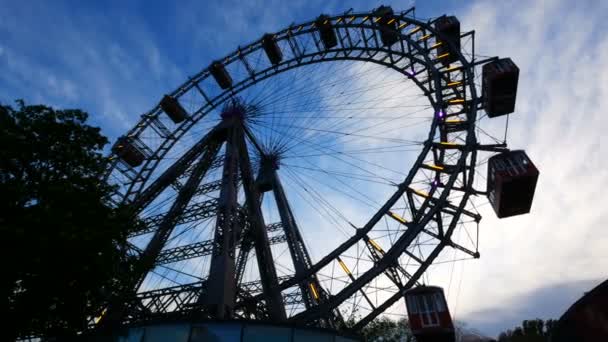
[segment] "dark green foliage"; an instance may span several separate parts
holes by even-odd
[[[378,317],[365,326],[360,333],[366,342],[390,342],[394,341],[405,342],[413,342],[414,339],[409,328],[408,322],[405,318],[398,320],[393,320],[387,317]],[[356,322],[353,316],[344,323],[348,327],[352,327]]]
[[[0,197],[2,212],[0,216],[0,234],[3,244],[0,254],[4,265],[0,282],[0,290],[5,301],[0,307],[0,314],[4,321],[3,327],[4,340],[28,333],[66,335],[82,330],[90,318],[98,315],[112,289],[120,285],[118,276],[131,267],[131,262],[123,253],[128,231],[136,224],[126,211],[111,208],[103,201],[112,191],[111,187],[99,181],[106,164],[100,150],[109,142],[100,133],[100,129],[86,125],[87,113],[77,110],[57,110],[44,106],[28,106],[19,101],[16,109],[0,105]]]
[[[532,320],[523,320],[521,327],[516,327],[501,333],[498,339],[499,342],[542,342],[549,341],[551,335],[554,330],[556,322],[555,320],[550,320],[544,321],[541,319],[536,319]]]
[[[366,341],[372,342],[377,341],[389,341],[387,342],[408,341],[413,340],[408,324],[406,319],[397,320],[393,320],[386,317],[381,317],[375,319],[366,326],[361,332]]]

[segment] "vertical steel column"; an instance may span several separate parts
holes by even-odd
[[[290,208],[281,183],[278,177],[276,169],[276,165],[263,165],[272,161],[262,161],[263,172],[266,172],[270,180],[276,203],[287,241],[288,247],[295,270],[295,275],[298,276],[308,269],[311,263],[310,257],[307,252]],[[306,308],[310,308],[318,299],[311,295],[307,282],[300,282],[299,286]],[[319,288],[317,283],[313,281],[313,286]]]
[[[296,273],[296,277],[308,270],[313,263],[307,250],[281,183],[277,171],[277,165],[265,165],[266,170],[269,174],[276,203],[287,240],[288,246]],[[322,288],[315,274],[313,274],[309,280],[298,284],[306,307],[307,309],[319,303],[328,297],[328,293]],[[338,310],[327,318],[327,322],[331,327],[344,322]]]
[[[234,126],[229,128],[225,145],[225,153],[221,187],[216,221],[213,251],[207,285],[207,291],[205,303],[208,307],[212,315],[219,319],[232,318],[235,303],[236,285],[235,280],[235,246],[238,220],[237,211],[238,152],[237,143],[237,130]]]
[[[264,295],[267,305],[270,319],[277,321],[282,321],[286,320],[286,315],[282,297],[279,289],[277,276],[269,243],[264,221],[260,207],[260,195],[258,190],[255,185],[247,147],[244,136],[244,130],[242,125],[239,125],[237,130],[239,154],[239,161],[243,186],[245,194],[248,213],[251,225],[251,231],[253,238]]]

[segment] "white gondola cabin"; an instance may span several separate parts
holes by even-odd
[[[415,337],[418,342],[453,342],[455,338],[453,322],[445,299],[444,293],[442,288],[434,286],[419,286],[409,290],[405,294],[405,299],[408,316],[408,320],[410,328]]]
[[[498,217],[501,218],[528,213],[530,211],[539,174],[538,170],[529,158],[524,151],[518,150],[501,153],[493,156],[488,161],[488,175],[487,180],[488,198],[494,209]]]

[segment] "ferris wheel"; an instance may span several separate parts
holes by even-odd
[[[443,16],[428,20],[415,19],[413,8],[399,13],[383,5],[370,12],[325,16],[266,35],[215,61],[167,95],[113,146],[106,180],[117,186],[113,204],[130,206],[145,224],[130,234],[130,253],[140,259],[131,286],[107,315],[126,324],[162,317],[187,316],[284,321],[298,324],[359,330],[382,313],[403,312],[404,293],[419,285],[433,283],[433,273],[442,274],[442,265],[457,258],[478,258],[478,227],[481,217],[476,207],[487,196],[500,217],[529,212],[538,173],[523,151],[509,152],[503,132],[515,104],[518,70],[512,60],[474,55],[474,31],[462,32],[456,17]]]

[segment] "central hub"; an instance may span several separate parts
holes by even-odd
[[[222,119],[227,120],[232,120],[230,119],[239,120],[244,120],[254,109],[252,106],[244,104],[240,99],[236,98],[226,104],[223,108],[221,114]]]
[[[261,167],[264,168],[271,170],[277,170],[279,169],[281,156],[279,152],[275,152],[273,151],[262,155],[261,160]]]
[[[274,186],[273,180],[275,171],[279,169],[279,161],[280,157],[278,153],[270,153],[262,156],[260,162],[260,168],[258,176],[256,183],[260,192],[266,192],[272,190]]]

